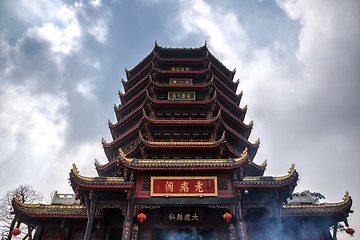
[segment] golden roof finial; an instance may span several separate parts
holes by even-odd
[[[265,166],[266,168],[267,164],[267,160],[265,159],[261,166]]]
[[[126,83],[126,82],[122,77],[121,80],[123,84]]]
[[[118,107],[115,103],[114,105],[114,110],[117,110],[118,108]]]
[[[155,46],[158,46],[157,41],[156,39],[155,42]]]
[[[125,72],[129,72],[130,71],[126,68],[125,67]]]
[[[249,127],[253,127],[253,120],[251,120],[250,124],[249,122]]]
[[[101,165],[97,159],[95,159],[95,165],[100,166]]]
[[[236,82],[235,82],[237,86],[240,82],[240,81],[238,78]],[[236,69],[235,68],[235,70],[236,70]]]
[[[234,71],[233,69],[232,73],[236,73],[236,68],[234,68]]]
[[[243,110],[246,111],[247,111],[247,106],[246,104]]]
[[[258,138],[255,143],[257,145],[261,144],[260,143],[260,138]]]
[[[119,89],[118,92],[119,96],[122,96],[123,94]]]
[[[295,170],[295,165],[296,164],[292,163],[291,167],[288,172],[290,174],[294,172]]]
[[[207,41],[205,39],[204,47],[208,46],[207,45]]]
[[[243,157],[247,155],[247,151],[248,149],[246,146],[243,152],[242,151],[241,157]]]
[[[73,163],[72,167],[73,165],[73,169],[72,169],[74,173],[79,174],[79,172],[78,168],[77,168],[75,163]]]
[[[242,90],[239,94],[240,97],[243,96],[243,92]]]
[[[341,199],[344,201],[345,201],[349,200],[350,196],[349,197],[349,193],[347,190],[343,198]]]
[[[109,126],[113,126],[113,122],[112,124],[111,120],[108,120],[108,124]]]
[[[105,145],[107,144],[106,140],[103,138],[102,139],[102,144]]]

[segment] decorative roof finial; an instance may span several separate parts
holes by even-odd
[[[253,127],[253,120],[251,120],[250,124],[249,122],[249,127]]]
[[[156,39],[155,42],[155,46],[158,46],[157,41]]]
[[[101,165],[97,159],[95,159],[95,165],[97,166]]]
[[[240,82],[240,81],[238,78],[237,81],[235,83],[237,86]],[[235,70],[236,70],[236,69],[235,68]]]
[[[234,68],[234,71],[233,69],[232,73],[236,73],[236,68]]]
[[[296,164],[292,163],[291,167],[288,172],[290,174],[294,172],[295,170],[295,165]]]
[[[121,96],[124,94],[119,90],[118,91],[118,95]]]
[[[350,198],[349,193],[347,190],[343,198],[341,199],[344,201],[346,201]]]
[[[246,104],[243,110],[246,111],[247,111],[247,106]]]
[[[243,92],[242,90],[239,94],[240,98],[241,97],[243,96]]]
[[[77,168],[75,163],[73,163],[72,167],[73,165],[73,169],[72,169],[74,173],[79,174],[79,172],[78,168]]]
[[[112,124],[111,120],[108,120],[108,124],[109,126],[113,126],[113,122]]]
[[[207,41],[205,39],[204,47],[208,46],[207,45]]]
[[[261,144],[260,143],[260,138],[258,138],[255,143],[257,145]]]
[[[102,139],[102,144],[105,145],[107,144],[106,140],[103,138]]]
[[[126,83],[126,82],[122,77],[121,80],[123,84]]]
[[[266,168],[267,164],[267,160],[265,159],[261,166],[265,166]]]

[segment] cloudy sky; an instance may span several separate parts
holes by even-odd
[[[230,0],[226,1],[184,0],[86,1],[54,0],[0,0],[0,194],[23,183],[32,184],[46,196],[53,190],[67,193],[72,191],[68,184],[68,176],[72,163],[76,163],[82,175],[95,176],[94,158],[105,164],[106,160],[101,143],[102,136],[110,142],[110,133],[107,126],[107,119],[114,121],[113,103],[119,104],[117,91],[122,89],[121,78],[125,78],[125,67],[130,69],[152,51],[155,40],[163,47],[201,47],[206,39],[209,50],[230,69],[237,69],[235,79],[240,78],[239,90],[245,92],[240,107],[248,105],[247,123],[254,119],[254,128],[250,141],[261,139],[260,149],[255,160],[258,164],[268,159],[267,175],[285,175],[292,162],[301,176],[296,191],[310,190],[323,193],[326,202],[339,202],[347,190],[353,198],[355,212],[350,218],[350,224],[355,228],[360,225],[360,162],[360,80],[360,2],[356,0],[276,0]]]

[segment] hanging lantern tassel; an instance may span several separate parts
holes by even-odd
[[[346,231],[346,233],[353,237],[353,236],[355,232],[355,230],[351,228],[347,228]]]
[[[140,213],[140,215],[139,213],[137,217],[140,221],[140,223],[144,223],[142,222],[146,219],[146,215],[144,213]]]
[[[17,228],[15,229],[11,231],[13,232],[11,232],[13,236],[16,236],[20,234],[22,232]]]
[[[223,216],[223,218],[227,221],[225,222],[229,222],[229,221],[232,217],[233,216],[229,213],[225,213]]]

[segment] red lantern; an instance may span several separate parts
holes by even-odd
[[[17,228],[13,230],[12,230],[11,234],[12,232],[12,235],[16,236],[20,234],[22,232]]]
[[[140,213],[140,215],[139,213],[137,217],[140,221],[140,223],[144,223],[142,222],[146,219],[146,215],[144,213]]]
[[[346,231],[346,233],[350,235],[350,236],[354,236],[353,235],[355,232],[355,230],[351,228],[347,228]]]
[[[227,221],[225,222],[229,222],[229,221],[232,217],[233,216],[229,213],[225,213],[223,216],[223,218]]]

